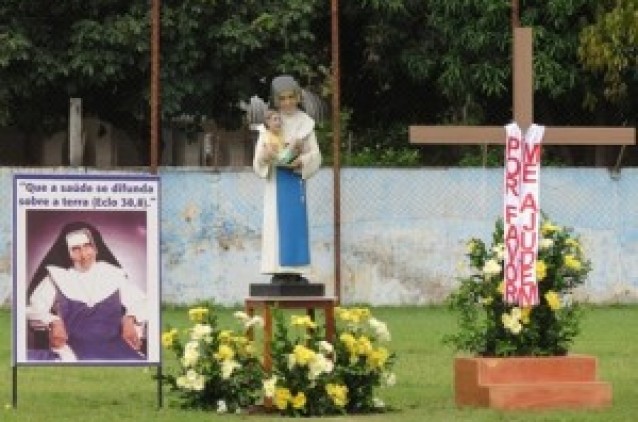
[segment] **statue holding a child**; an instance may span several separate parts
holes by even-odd
[[[315,133],[315,121],[300,108],[302,90],[294,77],[283,75],[274,78],[271,87],[271,104],[274,108],[266,111],[263,125],[259,129],[259,135],[255,148],[253,167],[256,174],[265,180],[262,240],[261,273],[272,275],[271,284],[304,284],[309,283],[305,277],[310,271],[310,255],[308,221],[306,202],[306,181],[316,173],[320,167],[322,159]]]

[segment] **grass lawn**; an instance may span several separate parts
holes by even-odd
[[[599,357],[600,378],[613,386],[613,407],[599,411],[502,412],[483,409],[457,409],[453,402],[452,379],[452,361],[454,354],[450,348],[441,344],[441,336],[455,330],[455,317],[442,307],[385,307],[372,309],[374,316],[387,322],[393,337],[390,348],[398,354],[396,387],[379,390],[381,398],[395,410],[385,414],[353,417],[308,418],[319,421],[395,421],[399,422],[454,421],[638,421],[638,306],[591,307],[583,320],[582,331],[573,348],[573,353],[589,354]],[[158,408],[157,382],[151,378],[157,368],[81,367],[18,367],[18,408],[12,409],[11,326],[11,311],[0,308],[0,362],[5,362],[0,367],[0,421],[105,421],[237,421],[252,420],[260,422],[278,421],[280,417],[261,415],[218,415],[214,413],[182,410],[173,405],[168,388],[164,388],[164,407]],[[187,326],[185,309],[166,308],[163,312],[163,322],[175,326]],[[220,321],[230,323],[233,309],[220,309]]]

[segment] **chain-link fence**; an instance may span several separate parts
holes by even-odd
[[[489,242],[496,219],[502,214],[502,172],[497,169],[345,169],[342,175],[341,208],[334,215],[333,172],[324,168],[307,183],[313,273],[309,278],[326,285],[328,294],[334,294],[335,272],[335,227],[340,233],[340,276],[342,299],[347,303],[365,302],[375,304],[413,304],[440,303],[455,286],[456,278],[466,272],[466,241],[474,236]],[[206,298],[225,304],[241,303],[248,293],[250,283],[267,282],[268,276],[260,274],[263,181],[249,170],[213,172],[200,169],[163,169],[161,173],[160,264],[162,300],[168,303],[192,303]],[[545,169],[541,176],[540,203],[544,212],[558,224],[573,227],[593,268],[579,297],[593,302],[638,300],[638,194],[635,169],[625,169],[619,178],[613,179],[605,169]],[[13,230],[11,218],[0,224],[0,302],[6,303],[11,299]],[[68,169],[5,169],[0,172],[0,193],[9,199],[12,172],[56,173],[70,174]],[[2,206],[5,214],[11,214],[12,201],[5,201]],[[74,173],[83,174],[83,168]]]

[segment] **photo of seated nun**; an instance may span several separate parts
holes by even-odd
[[[29,326],[35,321],[48,329],[45,347],[38,348],[28,345],[27,352],[28,360],[41,361],[130,360],[144,360],[141,328],[148,319],[146,294],[131,281],[118,260],[105,243],[99,231],[89,223],[77,221],[65,225],[37,268],[27,290],[27,304],[26,313]]]

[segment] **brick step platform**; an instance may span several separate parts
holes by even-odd
[[[612,401],[612,389],[610,384],[597,380],[597,359],[590,356],[576,355],[572,356],[550,357],[473,358],[455,358],[455,395],[457,406],[467,406],[488,407],[502,410],[525,409],[574,408],[602,408],[610,406]]]

